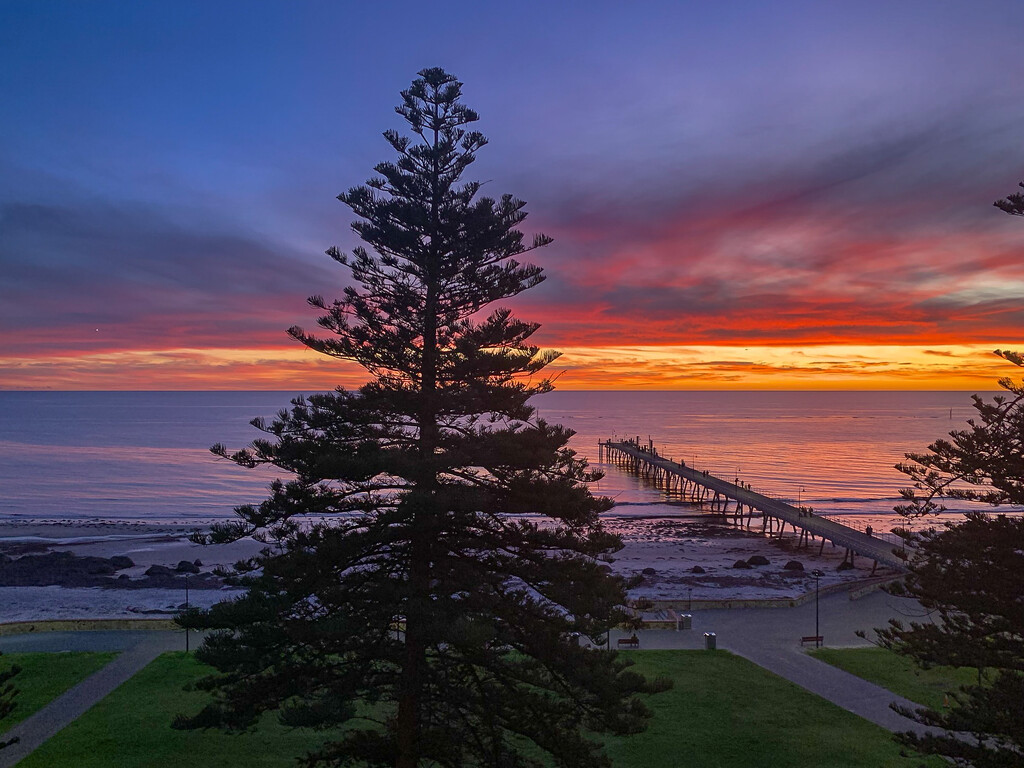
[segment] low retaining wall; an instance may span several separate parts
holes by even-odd
[[[813,590],[791,598],[714,600],[695,600],[689,601],[684,599],[664,600],[649,600],[650,607],[646,610],[672,610],[688,612],[717,609],[772,608],[793,608],[813,600],[815,593]],[[819,595],[823,596],[848,591],[851,600],[857,599],[880,589],[892,582],[903,578],[905,574],[895,574],[853,582],[834,584],[820,589]]]
[[[0,636],[40,632],[65,631],[155,630],[181,630],[171,619],[156,619],[150,618],[140,619],[122,618],[120,619],[79,619],[12,622],[0,624]]]

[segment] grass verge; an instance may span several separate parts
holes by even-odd
[[[672,690],[649,697],[648,704],[656,714],[647,731],[635,736],[606,740],[614,765],[632,768],[673,768],[680,766],[727,768],[835,768],[918,766],[920,761],[904,758],[889,732],[744,659],[721,651],[647,651],[633,653],[637,670],[652,676],[667,676],[675,682]]]
[[[0,733],[5,732],[93,673],[99,670],[115,657],[116,653],[78,652],[74,653],[4,653],[0,658],[0,669],[7,669],[13,665],[20,666],[21,672],[10,681],[19,692],[15,699],[15,709],[9,716],[0,722]]]
[[[643,651],[630,654],[641,672],[672,678],[675,688],[649,698],[655,717],[646,733],[606,741],[617,768],[702,767],[843,768],[907,768],[918,763],[902,758],[889,733],[738,657],[723,652],[685,651]],[[240,735],[196,731],[183,733],[169,728],[175,713],[197,710],[204,694],[182,691],[182,685],[203,675],[203,667],[180,652],[162,656],[22,762],[18,768],[51,768],[55,766],[179,768],[189,762],[188,756],[202,755],[203,765],[253,767],[292,764],[292,758],[316,746],[324,736],[303,731],[285,729],[270,718],[257,731]]]
[[[910,659],[883,648],[862,648],[840,649],[823,648],[810,651],[811,655],[830,664],[887,689],[898,695],[938,711],[943,707],[945,694],[962,686],[977,683],[977,670],[969,668],[937,667],[923,670]]]
[[[203,676],[209,669],[182,652],[163,654],[80,718],[44,744],[19,764],[19,768],[112,768],[175,768],[195,764],[210,766],[261,768],[294,764],[293,758],[315,748],[324,737],[312,732],[286,729],[269,716],[255,732],[231,735],[213,731],[177,731],[169,725],[176,714],[197,711],[205,699],[205,693],[182,691],[184,685]]]

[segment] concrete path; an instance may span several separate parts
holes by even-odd
[[[5,739],[17,736],[18,742],[0,751],[0,768],[11,768],[47,740],[83,714],[162,653],[173,650],[183,650],[183,634],[178,631],[154,632],[104,632],[46,633],[5,638],[0,649],[15,652],[50,650],[122,650],[120,654],[106,666],[63,694],[3,735]]]
[[[909,707],[919,706],[885,689],[811,657],[800,644],[801,637],[815,635],[815,602],[811,601],[795,608],[723,609],[693,612],[693,627],[690,631],[648,630],[639,633],[642,649],[677,648],[705,648],[704,632],[715,632],[718,647],[735,653],[829,701],[889,730],[923,732],[922,725],[896,714],[889,706],[893,701]],[[889,618],[922,619],[922,610],[916,602],[876,592],[852,602],[844,592],[820,598],[819,625],[826,645],[836,647],[869,646],[870,642],[858,637],[855,632],[862,629],[872,638],[872,628],[885,626]],[[614,648],[617,638],[627,633],[613,633],[611,643]]]

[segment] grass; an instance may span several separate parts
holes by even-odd
[[[633,737],[608,739],[608,751],[616,766],[635,768],[666,768],[680,766],[727,768],[752,768],[763,765],[773,768],[826,768],[831,766],[876,768],[920,765],[919,761],[903,758],[889,732],[741,658],[721,651],[647,651],[633,654],[637,670],[652,676],[667,676],[675,682],[671,691],[648,698],[655,715],[647,731]]]
[[[696,767],[849,768],[894,768],[918,764],[901,757],[889,733],[738,657],[723,652],[685,651],[644,651],[631,654],[642,672],[672,678],[675,688],[649,698],[656,715],[647,733],[608,740],[608,748],[617,768],[658,768],[683,765]],[[322,736],[283,728],[270,718],[258,731],[241,735],[173,731],[169,725],[175,713],[197,710],[204,694],[182,691],[182,685],[203,675],[203,668],[192,658],[180,653],[163,655],[21,763],[18,768],[50,768],[54,766],[178,768],[200,754],[204,765],[249,767],[291,765],[294,757],[316,746]]]
[[[823,649],[812,650],[810,655],[887,689],[900,696],[938,711],[943,707],[945,694],[962,686],[977,683],[977,670],[972,668],[935,667],[926,670],[919,667],[910,659],[883,648]]]
[[[185,765],[228,766],[259,768],[294,764],[293,758],[315,748],[322,737],[307,731],[288,730],[269,717],[256,732],[230,735],[214,731],[176,731],[169,725],[176,714],[197,711],[205,699],[204,693],[182,691],[183,686],[203,676],[208,669],[183,652],[163,654],[73,723],[19,763],[19,768],[54,768],[61,766],[80,768],[180,768]]]
[[[15,710],[0,723],[0,733],[3,733],[47,704],[58,696],[107,664],[115,657],[116,653],[77,652],[73,653],[4,653],[0,658],[0,669],[6,669],[15,664],[22,670],[10,681],[19,692],[15,699]]]

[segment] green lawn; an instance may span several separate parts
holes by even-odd
[[[252,733],[229,735],[213,731],[179,731],[171,729],[170,724],[176,714],[197,711],[206,696],[202,692],[183,692],[184,685],[202,676],[207,669],[182,652],[163,654],[75,722],[44,744],[19,764],[19,768],[177,768],[190,765],[249,768],[294,765],[292,757],[303,754],[318,743],[318,735],[303,731],[287,730],[268,717],[264,727]]]
[[[21,672],[10,681],[19,692],[15,699],[16,708],[9,716],[0,722],[0,733],[4,732],[48,703],[59,695],[104,666],[115,657],[117,653],[4,653],[0,658],[0,669],[7,669],[14,665],[21,667]]]
[[[898,748],[887,732],[725,651],[644,651],[631,654],[643,672],[673,678],[675,688],[649,698],[656,716],[647,733],[607,741],[616,766],[623,768],[658,768],[662,766],[797,768],[912,766],[918,763],[900,758]],[[316,745],[318,735],[286,730],[270,720],[256,733],[229,735],[213,732],[178,732],[168,726],[175,713],[195,710],[204,694],[181,691],[181,686],[203,674],[203,668],[191,658],[180,653],[164,655],[25,760],[18,768],[96,767],[181,768],[201,756],[203,766],[276,766],[293,764],[291,758]]]
[[[942,709],[945,692],[957,690],[961,686],[977,682],[977,670],[968,668],[937,667],[926,670],[920,668],[910,659],[885,649],[878,648],[831,649],[821,648],[810,652],[813,656],[862,678],[870,681],[908,699],[933,709]]]
[[[721,651],[647,651],[632,653],[640,672],[672,678],[674,689],[648,698],[655,717],[645,734],[608,740],[609,752],[616,766],[635,768],[674,768],[678,766],[728,768],[798,768],[916,766],[921,762],[902,758],[890,733],[741,658]]]

